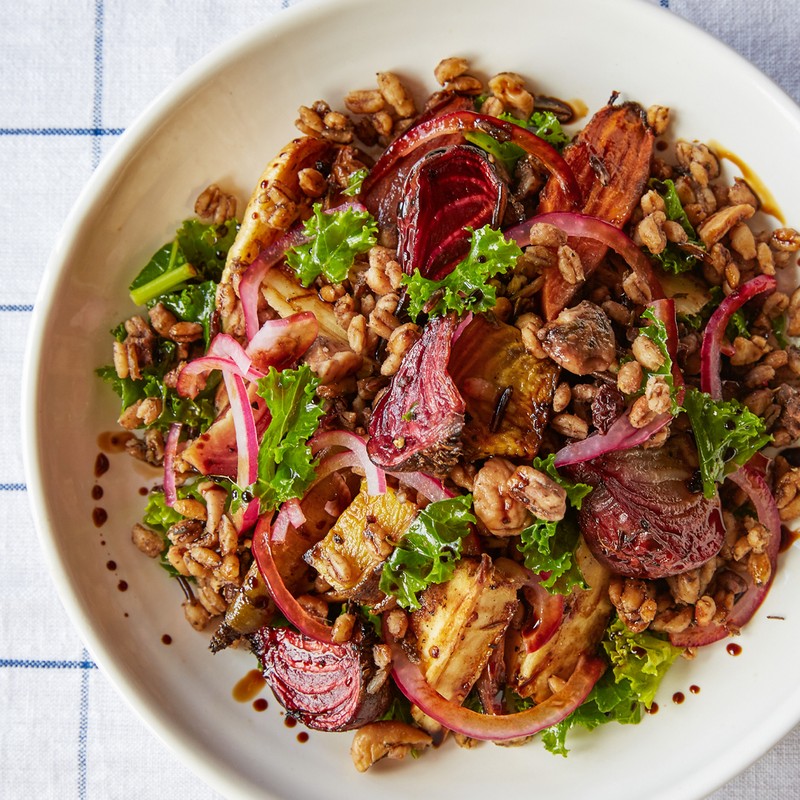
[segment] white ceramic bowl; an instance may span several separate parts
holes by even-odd
[[[266,161],[293,136],[297,106],[323,97],[339,108],[346,90],[371,86],[376,70],[396,70],[421,96],[433,88],[432,69],[444,55],[467,56],[478,75],[513,69],[529,78],[537,91],[582,100],[594,111],[616,90],[646,106],[655,102],[674,108],[674,133],[702,140],[713,138],[746,160],[773,191],[790,221],[800,221],[796,178],[785,164],[800,142],[800,112],[778,88],[733,52],[676,17],[631,0],[438,0],[344,1],[300,6],[226,45],[189,71],[130,128],[98,169],[70,215],[48,266],[32,326],[24,402],[27,476],[37,526],[61,597],[97,662],[141,716],[207,782],[230,796],[367,798],[514,796],[624,798],[699,798],[727,780],[770,747],[800,719],[800,622],[795,553],[790,553],[765,605],[740,638],[743,654],[733,659],[721,643],[674,667],[658,698],[661,711],[638,726],[611,725],[593,734],[573,733],[569,758],[552,757],[540,747],[460,749],[452,745],[418,760],[356,774],[347,755],[351,735],[315,734],[302,746],[284,725],[275,701],[263,715],[231,699],[232,687],[254,664],[243,651],[210,655],[206,638],[191,631],[182,619],[180,590],[130,544],[129,527],[139,518],[142,501],[136,490],[153,476],[123,456],[114,457],[102,482],[109,520],[99,532],[92,523],[91,487],[99,433],[114,429],[117,401],[92,373],[110,358],[108,329],[133,311],[124,288],[149,256],[190,212],[195,195],[215,180],[246,198]],[[677,690],[688,696],[683,706],[670,702]],[[120,565],[116,577],[105,568],[109,557]],[[174,637],[170,648],[159,641],[166,631]],[[119,578],[128,581],[128,592],[116,591]]]

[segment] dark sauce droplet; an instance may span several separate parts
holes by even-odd
[[[146,487],[140,487],[138,491],[138,493],[142,496],[147,496],[149,493],[149,489]]]
[[[782,553],[787,551],[800,537],[800,532],[789,529],[786,525],[781,525],[781,535],[780,552]]]
[[[288,728],[292,728],[296,727],[297,723],[296,719],[290,716],[286,716],[284,719],[284,725]]]
[[[165,645],[170,645],[172,642],[172,637],[168,634],[164,634],[161,638],[162,643]]]
[[[116,570],[117,566],[116,562],[112,560],[109,560],[106,564],[106,566],[109,571],[112,571]]]
[[[266,684],[266,680],[258,669],[252,669],[244,677],[237,682],[232,691],[233,698],[238,702],[245,703],[253,700]]]
[[[658,703],[654,702],[653,702],[650,707],[645,707],[645,710],[647,714],[653,715],[657,713],[659,709]]]
[[[730,655],[734,656],[738,656],[741,654],[742,650],[741,646],[735,643],[727,644],[726,650]]]
[[[306,743],[309,739],[309,735],[308,733],[303,731],[297,734],[297,741],[302,744],[302,743]]]
[[[700,691],[700,687],[696,685],[691,685],[689,688],[690,693],[694,694],[698,694]]]
[[[102,486],[96,484],[92,487],[91,494],[92,499],[96,501],[100,500],[103,496],[104,492]]]
[[[95,507],[92,512],[92,518],[94,525],[98,528],[105,524],[108,518],[108,515],[106,510],[100,507]]]
[[[662,151],[666,150],[668,148],[668,144],[666,141],[662,140],[658,140],[655,145],[657,150]]]
[[[672,697],[673,702],[676,704],[682,704],[685,699],[685,695],[681,692],[675,692]]]
[[[94,468],[94,474],[97,479],[107,472],[110,466],[109,460],[106,454],[101,452],[96,457]]]
[[[124,592],[127,591],[128,587],[128,583],[124,580],[120,580],[117,586],[117,587],[120,592]]]
[[[255,711],[260,712],[265,711],[268,707],[268,703],[266,699],[262,698],[258,698],[252,702],[253,707]]]

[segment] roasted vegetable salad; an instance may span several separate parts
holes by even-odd
[[[535,735],[552,752],[566,756],[569,729],[640,721],[672,661],[736,633],[755,615],[777,571],[782,523],[796,516],[800,471],[787,448],[800,434],[800,291],[793,288],[800,234],[760,212],[758,188],[727,175],[711,147],[670,137],[669,109],[612,98],[586,120],[559,99],[539,95],[514,72],[480,79],[462,58],[446,58],[433,71],[441,86],[420,106],[396,74],[379,72],[377,87],[349,92],[343,113],[319,101],[298,111],[300,133],[267,166],[239,220],[234,198],[214,184],[199,197],[195,213],[130,283],[131,298],[145,308],[114,329],[113,364],[97,371],[119,393],[130,453],[164,469],[132,539],[183,585],[186,617],[195,628],[212,631],[211,650],[248,646],[285,712],[317,731],[356,731],[351,754],[359,771],[385,756],[399,758],[445,741],[519,743]]]

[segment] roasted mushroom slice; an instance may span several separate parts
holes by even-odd
[[[421,594],[421,608],[411,614],[411,629],[416,638],[416,646],[420,667],[428,683],[447,699],[463,701],[481,674],[494,648],[501,640],[518,605],[517,594],[518,584],[493,564],[488,555],[479,558],[467,557],[459,562],[450,580],[445,583],[431,586]],[[439,724],[417,711],[413,715],[423,727],[433,733],[440,731]]]
[[[551,678],[566,680],[572,675],[582,653],[594,652],[604,634],[612,608],[608,595],[609,571],[593,557],[585,543],[581,542],[576,550],[576,558],[588,589],[575,587],[566,599],[563,619],[556,633],[542,646],[529,654],[522,630],[509,629],[506,638],[506,662],[509,684],[521,696],[530,697],[537,703],[543,702],[553,693]]]
[[[373,722],[358,729],[354,737],[350,752],[354,765],[359,772],[364,772],[371,766],[383,758],[402,759],[410,753],[415,753],[426,748],[432,744],[432,738],[429,734],[414,726],[394,720]]]

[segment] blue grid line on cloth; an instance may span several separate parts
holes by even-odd
[[[0,312],[32,312],[33,308],[33,304],[0,304]]]
[[[88,721],[89,705],[89,669],[83,669],[80,682],[79,718],[78,731],[78,743],[77,762],[78,770],[77,787],[80,800],[85,800],[87,793],[87,756],[89,719]],[[84,648],[82,654],[83,661],[89,661],[88,651]]]
[[[27,491],[27,487],[25,483],[19,482],[7,482],[5,483],[0,483],[0,491],[16,491],[23,492]]]
[[[667,9],[669,9],[669,0],[660,0],[660,7]]]
[[[10,137],[11,136],[89,136],[93,137],[116,136],[120,135],[124,132],[124,128],[105,128],[97,126],[98,127],[54,127],[32,128],[28,127],[14,128],[0,128],[0,136]]]
[[[53,660],[31,659],[4,659],[0,658],[0,669],[50,669],[63,670],[80,669],[85,671],[99,668],[96,663],[91,659],[87,651],[84,648],[81,660]]]
[[[94,41],[94,77],[92,123],[95,130],[102,130],[103,69],[104,21],[104,0],[95,0]],[[92,169],[96,168],[99,163],[101,154],[100,140],[98,136],[92,135]]]

